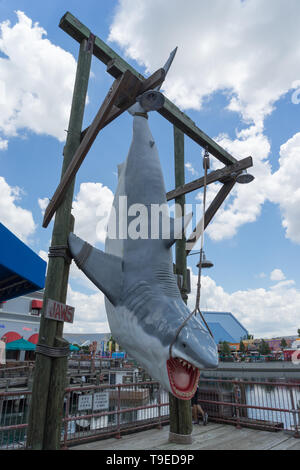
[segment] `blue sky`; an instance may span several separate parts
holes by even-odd
[[[228,7],[220,0],[207,3],[190,0],[188,10],[182,0],[133,0],[70,1],[0,0],[0,221],[21,238],[35,251],[45,258],[51,240],[52,224],[45,230],[41,227],[46,198],[51,197],[58,183],[79,45],[57,26],[62,15],[68,10],[142,73],[148,75],[164,63],[170,51],[178,44],[178,52],[162,91],[193,119],[200,128],[239,159],[253,155],[255,182],[250,185],[236,187],[209,227],[205,236],[205,253],[214,263],[214,268],[205,272],[202,285],[202,308],[231,311],[253,335],[266,337],[296,334],[299,327],[300,295],[299,257],[300,229],[300,163],[299,104],[292,98],[300,87],[300,66],[297,54],[300,44],[297,20],[300,8],[299,2],[291,0],[288,7],[283,0],[267,0],[233,0]],[[75,233],[102,248],[105,235],[96,233],[96,223],[100,212],[109,209],[117,182],[117,166],[126,157],[131,140],[132,119],[126,112],[99,135],[77,176],[74,197]],[[66,326],[74,332],[108,331],[102,295],[72,266],[68,300],[76,309],[74,326]],[[159,150],[167,190],[174,189],[173,140],[173,127],[159,115],[151,112],[149,123]],[[112,82],[102,63],[93,58],[84,123],[84,128],[91,122]],[[202,149],[185,137],[186,182],[202,176]],[[192,308],[195,298],[196,269],[197,255],[187,259],[192,272],[193,291],[189,301]],[[187,196],[187,204],[201,203],[196,192]],[[207,197],[212,198],[218,187],[212,184]]]

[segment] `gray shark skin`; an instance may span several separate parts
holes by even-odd
[[[218,354],[216,344],[198,316],[193,315],[182,329],[172,347],[172,358],[169,351],[178,329],[191,313],[183,301],[173,273],[172,246],[182,229],[190,220],[191,216],[177,226],[166,214],[161,218],[159,235],[155,240],[149,237],[133,239],[127,236],[120,236],[121,231],[128,228],[137,217],[138,212],[129,210],[136,204],[142,204],[148,209],[154,204],[167,205],[165,187],[157,149],[146,118],[135,113],[146,112],[137,102],[129,111],[133,116],[133,138],[126,162],[119,167],[119,180],[113,204],[115,211],[111,213],[111,218],[120,213],[124,215],[124,224],[117,224],[117,238],[106,238],[105,253],[92,247],[71,232],[69,236],[69,248],[75,261],[87,276],[105,295],[105,304],[109,324],[112,335],[125,351],[145,368],[152,378],[159,381],[164,388],[178,398],[188,400],[194,395],[197,385],[201,369],[218,367]],[[161,224],[167,218],[170,225],[170,236],[166,237]],[[120,205],[127,196],[128,218]],[[151,215],[150,210],[147,216],[149,236],[151,232]]]

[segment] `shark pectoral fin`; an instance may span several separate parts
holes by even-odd
[[[183,217],[179,217],[175,219],[174,218],[170,218],[170,237],[165,236],[164,229],[163,232],[163,238],[165,242],[166,247],[169,248],[179,239],[181,239],[184,231],[187,227],[192,219],[193,213],[188,213],[190,214],[187,214]]]
[[[74,234],[70,232],[68,240],[69,249],[78,268],[82,270],[86,275],[105,295],[113,305],[116,305],[121,296],[122,282],[123,280],[122,259],[114,255],[105,253],[102,251],[93,247],[83,240],[78,237]]]

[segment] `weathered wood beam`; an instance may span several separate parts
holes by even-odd
[[[128,104],[132,105],[137,96],[141,94],[150,89],[154,88],[160,84],[164,81],[165,73],[164,69],[159,69],[147,79],[143,81],[137,80],[138,87],[135,91],[134,97],[131,92],[131,98],[129,94],[127,94],[127,98],[125,95],[121,96],[119,102],[113,105],[101,129],[102,129],[124,112],[128,107],[126,103],[126,98],[128,101],[129,97],[131,101]],[[81,141],[83,139],[90,127],[90,126],[82,131],[81,136]],[[118,107],[121,106],[121,108]]]
[[[226,165],[230,165],[238,161],[202,131],[196,125],[192,120],[170,101],[166,99],[163,108],[158,112],[170,122],[201,146],[207,149],[209,153]],[[99,37],[95,36],[95,40],[93,48],[93,54],[106,65],[108,65],[108,71],[113,77],[117,78],[128,69],[141,80],[146,79],[140,74],[129,64],[124,60],[105,43]],[[68,11],[61,19],[59,26],[67,33],[77,41],[80,42],[84,39],[88,39],[91,33],[89,29]]]
[[[224,182],[228,178],[238,175],[243,170],[253,166],[252,157],[248,157],[232,165],[210,172],[207,176],[207,185],[217,181]],[[198,189],[202,188],[204,185],[204,176],[191,182],[185,184],[167,193],[166,196],[168,201],[191,192]]]
[[[164,79],[165,73],[163,69],[159,69],[150,77],[146,81],[142,82],[128,70],[114,82],[99,110],[91,125],[87,130],[72,160],[47,207],[44,216],[43,223],[43,227],[47,227],[57,209],[61,203],[70,184],[73,180],[83,161],[101,129],[131,106],[135,101],[137,96],[145,91],[154,87],[161,83]],[[122,103],[122,108],[118,108],[114,103]]]
[[[208,208],[205,213],[204,222],[204,231],[208,225],[234,186],[236,181],[232,179],[223,184],[223,185]],[[197,242],[201,235],[201,220],[193,231],[186,243],[187,248],[186,252],[187,256],[193,248],[193,247]]]

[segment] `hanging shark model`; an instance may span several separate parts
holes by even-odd
[[[116,221],[116,236],[110,236],[109,229],[105,245],[105,253],[85,242],[71,232],[69,236],[69,248],[77,265],[87,276],[105,295],[106,310],[112,335],[127,353],[138,361],[148,372],[152,378],[159,381],[163,387],[179,399],[188,400],[194,395],[199,379],[200,369],[217,367],[218,361],[217,347],[213,339],[198,317],[194,315],[189,319],[176,337],[176,333],[191,313],[181,297],[174,274],[171,248],[191,219],[191,215],[182,220],[172,219],[163,210],[159,215],[159,222],[150,214],[152,207],[167,207],[166,192],[157,149],[149,128],[147,112],[162,107],[164,100],[163,96],[157,89],[143,94],[129,110],[133,117],[133,138],[127,159],[119,168],[119,179],[108,227]],[[165,66],[166,72],[170,65],[177,50],[174,50]],[[157,234],[154,229],[154,224],[159,229]]]

